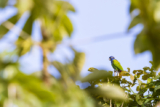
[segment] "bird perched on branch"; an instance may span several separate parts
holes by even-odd
[[[110,56],[109,59],[111,62],[111,64],[114,69],[114,76],[117,71],[118,75],[122,70],[123,72],[123,67],[121,65],[118,60],[117,60],[112,56]]]

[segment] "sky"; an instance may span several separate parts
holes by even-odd
[[[54,59],[65,63],[65,58],[73,59],[73,53],[69,50],[67,45],[68,43],[73,44],[75,49],[82,52],[85,52],[86,56],[85,64],[81,72],[82,77],[89,74],[88,68],[93,67],[101,69],[112,70],[111,63],[109,60],[109,56],[114,56],[121,64],[126,71],[128,66],[132,70],[130,71],[137,69],[141,69],[145,66],[151,66],[149,61],[152,60],[150,52],[145,52],[141,54],[135,55],[134,52],[134,42],[136,38],[136,34],[140,32],[143,27],[142,25],[138,25],[130,31],[132,32],[127,34],[127,28],[131,20],[129,12],[129,7],[130,3],[129,0],[74,0],[70,0],[70,3],[75,7],[76,11],[75,13],[70,13],[68,14],[72,22],[74,27],[74,31],[71,38],[65,38],[62,45],[58,46],[56,50],[53,55],[50,55],[50,60]],[[36,71],[40,71],[42,68],[41,58],[40,57],[42,53],[38,46],[34,46],[31,51],[31,52],[22,57],[20,61],[23,63],[21,68],[24,72],[29,73]],[[6,19],[8,15],[15,14],[16,10],[7,8],[5,11],[0,10],[0,20],[4,22],[4,15]],[[35,41],[41,41],[38,22],[34,22],[34,29],[32,34]],[[49,71],[56,77],[60,77],[60,74],[53,67],[49,67]],[[9,32],[5,37],[9,37],[11,40],[16,41],[12,38],[17,38],[17,33],[13,32]],[[21,19],[17,25],[17,26],[21,26],[24,24],[23,22],[27,16],[27,12],[21,22]],[[4,48],[4,45],[7,47],[12,47],[8,44],[4,44],[0,46],[0,49]],[[99,41],[96,42],[91,40],[98,37]],[[1,40],[0,45],[4,41]],[[29,62],[32,58],[33,62]],[[3,13],[3,18],[2,16]],[[113,37],[115,38],[110,38]]]

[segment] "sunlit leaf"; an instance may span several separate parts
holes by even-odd
[[[16,6],[18,10],[19,16],[22,16],[26,11],[30,11],[33,7],[34,6],[34,2],[31,0],[17,0],[17,3],[14,5]]]
[[[65,28],[65,29],[67,32],[70,37],[71,35],[71,34],[73,31],[73,27],[71,22],[69,18],[65,15],[62,19],[62,23]]]
[[[91,89],[87,89],[87,91],[89,91],[91,93],[101,95],[101,96],[113,99],[126,100],[127,100],[127,96],[123,89],[118,86],[114,84],[115,85],[109,84],[103,84],[102,86],[97,88]]]
[[[153,80],[150,78],[149,78],[147,79],[147,83],[149,83]]]

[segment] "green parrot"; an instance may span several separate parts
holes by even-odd
[[[121,65],[118,60],[117,60],[112,56],[110,56],[109,59],[111,62],[111,64],[114,69],[114,75],[117,71],[118,73],[119,74],[122,70],[123,72],[123,67]]]

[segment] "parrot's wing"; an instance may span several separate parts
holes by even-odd
[[[120,70],[123,71],[123,67],[121,65],[118,61],[119,60],[114,59],[112,63],[115,69],[116,67],[116,70]]]

